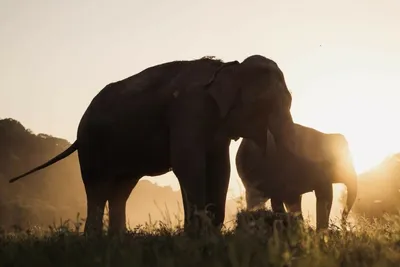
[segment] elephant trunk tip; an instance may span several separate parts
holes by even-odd
[[[346,185],[347,189],[347,197],[346,204],[343,211],[342,216],[342,220],[347,220],[349,214],[355,202],[357,196],[358,186],[357,175],[355,171],[351,171],[353,172],[344,184]]]

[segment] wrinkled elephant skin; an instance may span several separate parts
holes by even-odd
[[[282,72],[274,61],[258,55],[252,55],[240,63],[236,61],[225,63],[219,60],[204,58],[197,60],[170,62],[150,67],[126,79],[109,84],[96,95],[85,112],[78,127],[77,140],[64,152],[40,166],[9,181],[13,182],[26,175],[44,168],[66,157],[77,150],[87,198],[87,218],[85,226],[85,233],[101,233],[103,216],[106,200],[109,204],[109,232],[117,232],[125,229],[126,221],[126,202],[133,189],[141,177],[162,175],[172,170],[178,179],[182,193],[185,215],[185,227],[195,224],[194,208],[204,212],[206,204],[210,204],[213,224],[218,227],[223,223],[226,197],[230,173],[229,146],[231,141],[241,137],[249,138],[261,145],[265,144],[267,127],[289,149],[294,140],[291,135],[293,124],[290,109],[292,99]]]

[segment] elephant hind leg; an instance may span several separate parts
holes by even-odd
[[[227,141],[221,145],[215,145],[213,150],[207,154],[207,160],[208,164],[207,169],[206,192],[206,200],[207,210],[211,213],[212,217],[212,221],[213,225],[220,229],[223,225],[225,218],[225,214],[226,198],[229,184],[230,174],[231,168],[230,170],[229,145],[229,141]]]
[[[267,198],[265,198],[261,192],[257,190],[250,187],[246,187],[246,194],[245,192],[247,210],[251,210],[260,209],[264,207],[265,206],[265,202],[269,199]]]
[[[132,191],[140,179],[136,178],[132,180],[130,179],[116,179],[114,184],[111,188],[110,193],[108,198],[109,208],[109,235],[117,234],[126,231],[126,203]]]
[[[99,186],[89,185],[85,182],[85,186],[87,201],[87,216],[84,231],[85,234],[90,235],[94,235],[98,236],[101,235],[103,228],[103,220],[105,205],[107,200],[106,196],[106,192],[104,192],[104,188]]]

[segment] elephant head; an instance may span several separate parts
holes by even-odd
[[[296,149],[296,140],[293,129],[294,125],[290,110],[292,99],[291,95],[287,87],[283,73],[275,62],[260,55],[254,55],[245,59],[242,63],[232,65],[221,70],[209,88],[209,92],[216,102],[219,109],[221,118],[225,120],[225,131],[232,139],[236,140],[240,137],[251,139],[257,143],[260,147],[265,148],[267,133],[268,128],[278,143],[281,144],[298,155],[302,155],[302,151]]]

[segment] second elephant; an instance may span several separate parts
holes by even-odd
[[[317,163],[296,156],[286,149],[276,145],[277,141],[268,131],[267,146],[264,151],[251,140],[244,138],[239,147],[236,157],[236,163],[238,174],[246,190],[246,200],[248,210],[263,205],[270,198],[273,211],[284,212],[283,202],[290,212],[301,212],[301,195],[308,192],[314,191],[317,199],[317,229],[328,228],[329,217],[333,199],[332,183],[344,183],[347,188],[347,201],[341,218],[345,221],[355,201],[357,193],[357,176],[350,155],[347,142],[344,136],[340,134],[327,134],[295,123],[296,138],[305,145],[311,154],[324,160]]]

